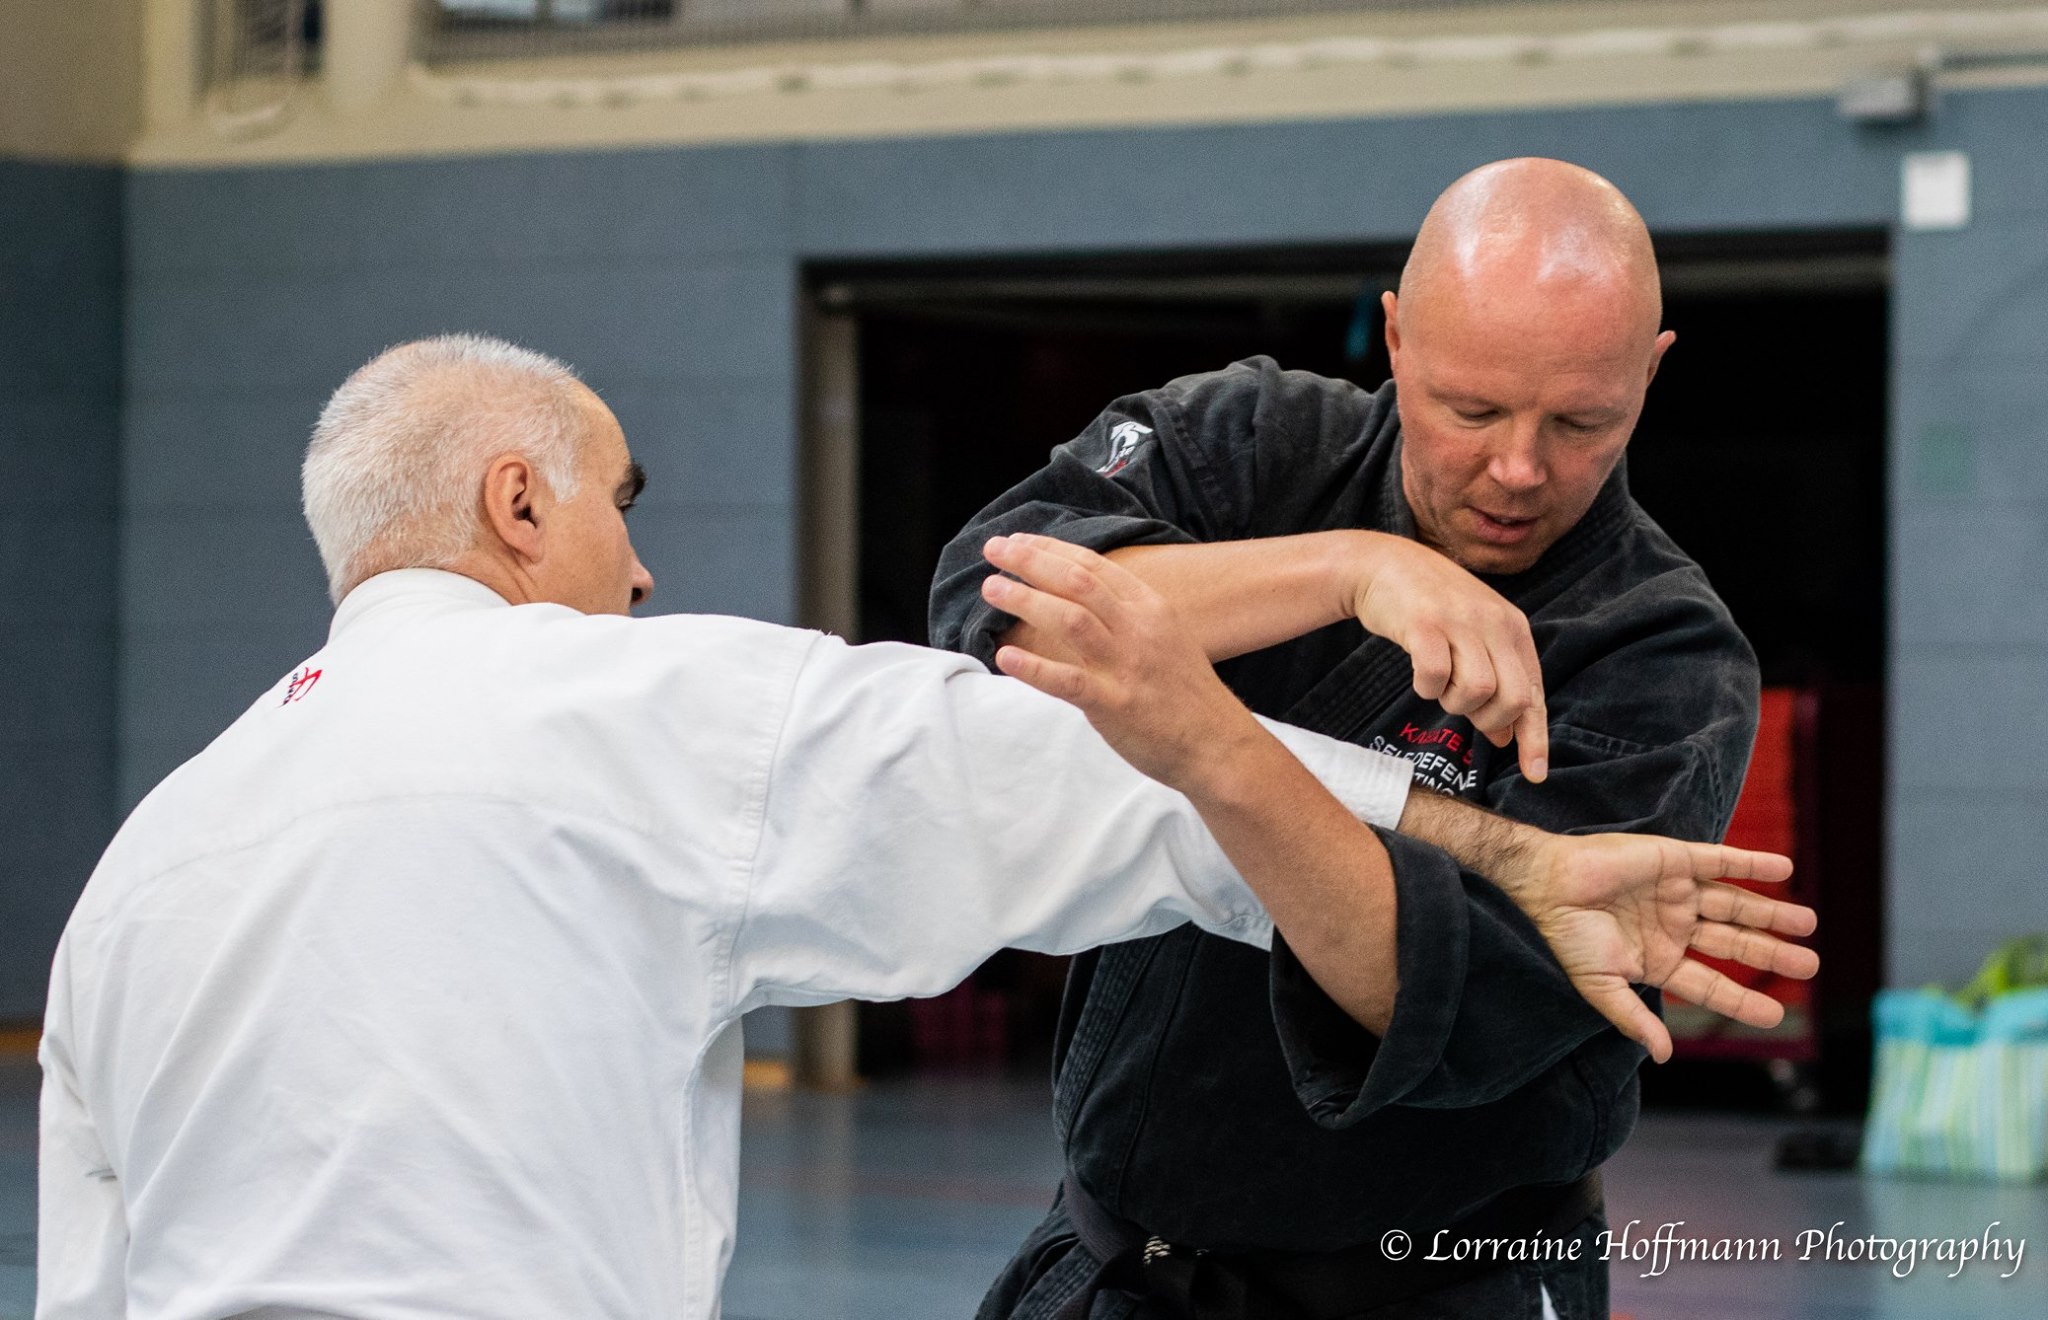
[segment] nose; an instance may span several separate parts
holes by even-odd
[[[1538,488],[1548,479],[1541,452],[1540,421],[1517,418],[1513,426],[1507,429],[1504,443],[1492,453],[1488,466],[1488,474],[1504,491],[1526,491]]]
[[[644,603],[652,593],[655,583],[650,573],[635,556],[632,569],[630,605],[636,607]]]

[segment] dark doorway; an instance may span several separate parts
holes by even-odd
[[[1816,1006],[1827,1095],[1837,1105],[1859,1104],[1869,1054],[1863,1026],[1878,967],[1881,843],[1888,271],[1881,234],[1730,236],[1661,241],[1667,325],[1678,332],[1629,453],[1635,496],[1705,568],[1756,647],[1767,684],[1827,694],[1819,755],[1833,773],[1805,778],[1827,792],[1806,807],[1802,848],[1854,886],[1852,898],[1827,901],[1829,992]],[[925,640],[926,595],[940,548],[987,502],[1032,471],[1115,397],[1253,355],[1375,387],[1388,373],[1377,295],[1397,281],[1401,249],[1365,247],[1022,262],[845,267],[813,272],[817,305],[857,321],[859,417],[859,633],[863,640]],[[1057,996],[1058,968],[1006,953],[970,983],[957,1026],[982,1042],[953,1056],[1030,1058],[1043,1048]],[[931,1024],[904,1010],[867,1014],[862,1050],[867,1070],[930,1056]],[[1706,1069],[1676,1089],[1685,1097],[1745,1095],[1759,1069]],[[1797,1081],[1812,1090],[1816,1072],[1808,1065]]]

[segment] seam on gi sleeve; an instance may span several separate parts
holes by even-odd
[[[1228,495],[1216,474],[1205,446],[1193,438],[1196,433],[1188,424],[1184,401],[1174,391],[1162,390],[1157,395],[1160,413],[1171,424],[1174,440],[1187,457],[1185,461],[1201,505],[1200,514],[1213,539],[1232,539],[1216,511],[1230,507]],[[1169,437],[1162,434],[1159,439],[1163,448]]]
[[[1732,819],[1741,787],[1739,780],[1731,793],[1729,782],[1722,772],[1717,758],[1708,747],[1704,734],[1696,734],[1685,741],[1696,749],[1693,759],[1701,763],[1707,776],[1710,799],[1715,805],[1713,841],[1718,842],[1724,839]],[[1746,779],[1747,762],[1743,772]]]
[[[1184,936],[1177,952],[1182,962],[1176,978],[1171,1011],[1163,1028],[1154,1034],[1150,1058],[1142,1073],[1144,1081],[1137,1114],[1117,1163],[1115,1203],[1106,1207],[1118,1213],[1126,1202],[1126,1189],[1133,1161],[1145,1132],[1151,1097],[1166,1044],[1172,1034],[1172,1023],[1181,1015],[1194,960],[1192,943],[1196,936]]]
[[[735,863],[740,872],[742,904],[729,936],[714,953],[713,983],[718,993],[715,1001],[729,1017],[740,1007],[731,981],[738,948],[751,913],[754,884],[776,772],[784,749],[789,723],[793,715],[795,689],[818,645],[825,639],[825,634],[812,632],[804,646],[797,650],[785,682],[781,684],[782,710],[768,738],[755,789],[750,790],[748,808],[752,814],[752,843]]]
[[[1586,1094],[1587,1106],[1592,1118],[1588,1146],[1579,1167],[1581,1177],[1599,1165],[1601,1152],[1605,1147],[1610,1101],[1602,1099],[1595,1090],[1582,1059],[1583,1046],[1570,1056],[1574,1076]]]

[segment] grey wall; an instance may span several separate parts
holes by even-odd
[[[0,161],[0,493],[0,736],[0,1020],[39,1015],[56,937],[112,826],[114,801],[114,661],[117,452],[120,373],[120,177],[113,168]]]
[[[1974,153],[1976,222],[1961,233],[1903,234],[1898,242],[1893,365],[1891,925],[1888,962],[1897,984],[1955,979],[2003,935],[2048,928],[2048,761],[2035,750],[2048,732],[2048,173],[2042,167],[2048,135],[2048,95],[2007,93],[1952,98],[1934,137]]]
[[[249,697],[322,641],[328,610],[316,555],[299,515],[297,468],[307,433],[325,396],[356,366],[389,343],[448,329],[478,329],[516,339],[574,362],[611,403],[656,481],[634,523],[662,608],[741,612],[787,621],[794,594],[791,528],[794,277],[785,227],[790,206],[787,152],[706,152],[136,175],[131,178],[128,395],[125,427],[122,639],[135,658],[121,668],[122,797],[131,802],[232,719]]]
[[[134,174],[130,179],[120,696],[121,795],[130,802],[231,718],[248,697],[318,643],[326,612],[311,548],[295,514],[295,459],[322,396],[384,343],[447,327],[512,335],[578,363],[614,404],[656,481],[635,530],[665,606],[791,618],[794,596],[795,302],[800,261],[825,257],[982,254],[1403,238],[1444,182],[1474,163],[1519,152],[1567,156],[1610,175],[1663,232],[1892,225],[1903,150],[1961,146],[1975,156],[1978,220],[1960,234],[1900,234],[1896,250],[1892,975],[1902,981],[1963,975],[1997,935],[2048,924],[2048,892],[2033,868],[2048,841],[2048,777],[2031,750],[2048,742],[2048,609],[2040,589],[2048,479],[2048,189],[2034,145],[2048,139],[2048,93],[1952,95],[1927,127],[1879,133],[1842,124],[1826,102],[1700,105],[1373,121],[525,157],[441,162]]]

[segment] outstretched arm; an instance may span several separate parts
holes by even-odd
[[[1108,743],[1142,772],[1184,792],[1266,907],[1297,959],[1335,1003],[1371,1030],[1392,1015],[1392,892],[1383,847],[1348,816],[1226,690],[1160,594],[1101,555],[1048,538],[1020,535],[990,541],[989,560],[1014,576],[984,582],[986,599],[1058,642],[1063,660],[1007,644],[995,656],[999,668],[1079,707]],[[1721,876],[1782,881],[1791,871],[1786,858],[1736,849],[1637,836],[1556,837],[1457,803],[1444,808],[1412,795],[1406,816],[1465,854],[1460,860],[1501,875],[1587,1001],[1660,1060],[1670,1053],[1669,1037],[1629,985],[1665,985],[1738,1019],[1768,1026],[1780,1008],[1686,956],[1693,948],[1797,976],[1813,974],[1814,955],[1775,937],[1812,931],[1812,911],[1715,883]]]
[[[1401,832],[1441,847],[1463,866],[1492,880],[1528,915],[1583,998],[1661,1063],[1670,1057],[1672,1045],[1668,1030],[1632,988],[1636,983],[1660,987],[1724,1016],[1758,1028],[1776,1027],[1783,1017],[1782,1005],[1689,957],[1695,951],[1797,979],[1812,978],[1819,966],[1814,951],[1774,937],[1812,935],[1816,922],[1814,910],[1721,882],[1725,879],[1783,881],[1792,869],[1785,858],[1721,846],[1635,834],[1551,835],[1462,801],[1413,789]]]
[[[1067,953],[1163,932],[1183,923],[1262,947],[1271,941],[1272,920],[1185,796],[1137,772],[1108,746],[1080,711],[963,657],[901,644],[848,645],[834,637],[811,638],[795,665],[762,771],[760,819],[735,823],[754,850],[734,858],[733,943],[719,958],[720,1015],[763,1004],[894,998],[943,992],[1003,946]],[[1216,728],[1191,708],[1182,730],[1191,744],[1240,742],[1270,757],[1282,743],[1295,748],[1323,801],[1335,797],[1346,828],[1361,830],[1350,815],[1390,828],[1405,808],[1411,769],[1406,761],[1289,728],[1269,732],[1233,706],[1234,725]],[[1345,938],[1362,942],[1391,934],[1361,900]],[[1389,989],[1376,1012],[1357,995],[1348,1000],[1368,1021],[1385,1024]],[[1377,870],[1352,881],[1388,887],[1391,872],[1382,853]],[[1368,960],[1390,979],[1389,954]],[[1193,667],[1213,685],[1213,673],[1196,655]]]

